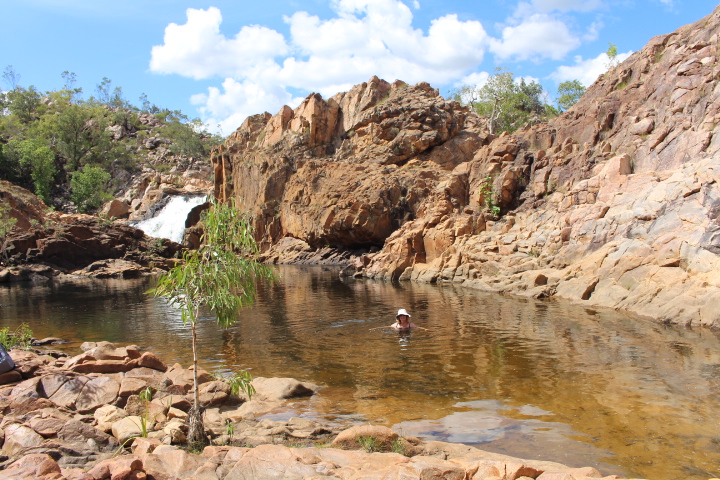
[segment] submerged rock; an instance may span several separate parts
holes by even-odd
[[[0,407],[3,417],[0,427],[1,453],[8,457],[0,471],[0,479],[30,478],[52,480],[78,480],[163,478],[228,480],[248,478],[322,479],[398,478],[417,479],[426,478],[459,479],[536,478],[540,480],[600,478],[601,474],[592,468],[570,468],[556,463],[525,460],[486,452],[470,447],[439,442],[424,442],[412,437],[404,437],[383,426],[358,425],[339,433],[310,419],[293,417],[286,421],[254,418],[282,405],[285,399],[314,394],[319,386],[287,378],[257,378],[253,381],[259,400],[230,399],[227,385],[204,372],[198,372],[201,383],[201,397],[205,404],[204,421],[215,445],[206,447],[201,454],[192,454],[174,445],[185,441],[187,411],[191,404],[189,395],[171,393],[176,390],[189,391],[193,372],[176,364],[168,368],[158,359],[152,362],[158,369],[140,366],[122,373],[78,375],[71,368],[91,362],[133,362],[147,356],[133,347],[121,347],[105,342],[84,345],[84,353],[56,365],[37,353],[11,351],[18,363],[33,362],[42,364],[28,380],[0,390]],[[139,382],[154,393],[150,402],[134,393],[124,396],[117,393],[135,391]],[[328,445],[332,439],[332,448],[317,448],[315,444]],[[122,390],[128,380],[134,386]]]

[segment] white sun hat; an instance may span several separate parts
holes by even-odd
[[[399,316],[404,315],[408,317],[411,317],[411,315],[404,309],[399,309],[397,314],[396,316],[396,320]]]

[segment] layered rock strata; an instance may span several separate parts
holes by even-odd
[[[591,478],[619,479],[616,475],[604,477],[593,467],[574,468],[551,462],[527,460],[485,452],[468,446],[403,437],[383,426],[358,425],[338,433],[309,419],[295,417],[285,421],[255,418],[281,406],[289,398],[313,395],[319,387],[309,383],[280,378],[255,378],[252,383],[257,393],[252,400],[231,396],[228,384],[199,369],[200,398],[205,408],[204,421],[214,443],[195,455],[178,446],[185,441],[187,411],[190,407],[193,372],[178,365],[168,366],[150,352],[140,353],[136,346],[121,347],[105,342],[83,344],[84,353],[71,358],[56,352],[52,355],[14,350],[10,352],[18,368],[0,376],[0,383],[13,383],[0,389],[0,480],[21,478],[51,480],[183,479],[233,480],[246,478],[325,479],[401,478],[410,479],[436,478],[449,480],[513,478],[585,480]],[[149,401],[139,394],[148,388],[154,394]]]
[[[490,136],[480,119],[458,104],[444,99],[425,83],[410,87],[400,82],[391,85],[376,78],[325,101],[313,94],[298,109],[250,117],[212,156],[215,173],[215,194],[220,198],[238,197],[255,215],[259,238],[271,261],[291,260],[302,244],[279,240],[291,236],[314,250],[323,247],[382,247],[381,251],[355,259],[351,273],[359,277],[457,283],[485,290],[540,298],[554,296],[593,306],[608,307],[674,323],[720,327],[720,134],[720,94],[716,39],[720,32],[720,10],[673,33],[653,38],[646,47],[603,75],[574,107],[548,124],[530,125],[512,135]]]
[[[16,224],[2,244],[2,266],[0,270],[0,283],[33,280],[45,280],[61,274],[68,274],[100,278],[136,278],[140,276],[157,274],[176,265],[176,257],[182,248],[180,244],[164,239],[154,239],[147,236],[139,229],[117,222],[103,220],[93,216],[78,214],[68,215],[46,210],[45,205],[30,192],[3,181],[0,185],[0,198],[11,206],[9,215],[16,219]]]

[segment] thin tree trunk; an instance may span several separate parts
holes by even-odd
[[[197,355],[197,348],[196,344],[197,340],[196,326],[196,322],[191,322],[192,338],[193,360],[194,390],[194,404],[189,413],[187,421],[188,425],[188,435],[187,440],[189,445],[199,449],[208,444],[204,428],[204,424],[202,416],[202,411],[199,400],[198,370]]]
[[[197,349],[196,345],[197,341],[196,322],[192,322],[192,341],[193,359],[194,389],[194,406],[195,410],[199,410],[199,396],[198,373]]]

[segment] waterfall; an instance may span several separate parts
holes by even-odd
[[[152,218],[138,222],[134,226],[140,229],[147,235],[153,237],[169,239],[178,243],[182,243],[186,220],[189,213],[193,208],[206,202],[207,196],[173,196],[161,210]]]

